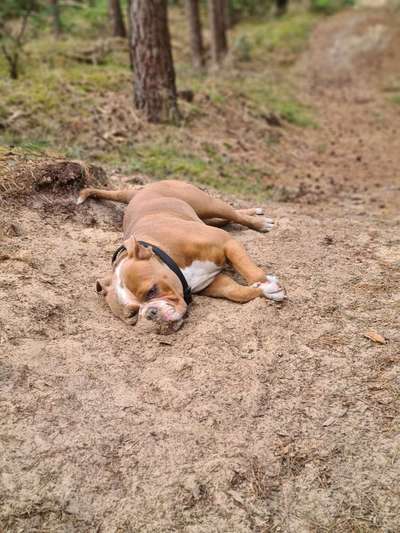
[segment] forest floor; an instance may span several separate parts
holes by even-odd
[[[91,202],[76,208],[73,195],[35,194],[26,199],[3,202],[1,211],[0,340],[1,353],[0,529],[7,532],[236,532],[396,532],[400,530],[400,373],[399,289],[400,253],[400,106],[396,103],[400,88],[400,15],[391,12],[350,10],[319,21],[310,36],[309,44],[290,66],[291,77],[303,104],[313,110],[315,128],[295,125],[268,126],[269,137],[278,136],[280,141],[265,143],[261,154],[261,131],[246,125],[244,117],[235,139],[236,109],[219,120],[220,133],[231,137],[229,150],[243,150],[251,163],[267,158],[275,176],[269,200],[262,204],[278,225],[268,236],[234,226],[229,229],[261,267],[282,277],[290,298],[281,306],[259,299],[243,305],[197,296],[182,330],[164,338],[147,329],[146,323],[130,328],[111,316],[94,293],[94,280],[107,269],[112,252],[120,242],[121,206]],[[237,205],[252,205],[248,197],[224,195]],[[116,176],[109,180],[112,187],[135,180]],[[200,123],[193,136],[208,138]],[[384,344],[365,337],[371,333],[384,337]],[[261,188],[253,192],[259,203]]]

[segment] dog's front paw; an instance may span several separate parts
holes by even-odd
[[[255,225],[255,229],[258,231],[263,233],[268,232],[272,230],[274,226],[274,222],[273,219],[266,217],[257,217],[258,219]]]
[[[265,282],[259,282],[254,284],[253,286],[261,289],[264,296],[267,298],[277,302],[283,301],[286,297],[285,289],[281,286],[279,281],[277,277],[272,275],[268,275]]]

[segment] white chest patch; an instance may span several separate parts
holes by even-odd
[[[199,292],[208,286],[223,269],[214,263],[210,261],[201,261],[195,260],[190,266],[183,269],[182,270],[187,282],[193,293]]]

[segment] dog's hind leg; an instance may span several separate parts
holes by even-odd
[[[273,227],[274,223],[272,219],[262,216],[255,216],[263,213],[262,208],[242,209],[235,209],[224,201],[208,197],[208,202],[204,202],[199,208],[195,209],[199,217],[203,219],[208,224],[212,221],[210,225],[216,225],[220,226],[225,225],[220,220],[236,223],[257,231],[264,232],[270,231]],[[213,220],[218,218],[218,224]]]
[[[136,188],[127,189],[112,191],[90,188],[82,189],[77,200],[77,204],[83,203],[87,198],[92,197],[92,198],[109,200],[123,203],[128,204],[138,191],[142,189],[141,185],[140,187]]]
[[[251,208],[247,209],[239,209],[235,210],[236,213],[240,215],[248,216],[263,215],[264,213],[263,209],[261,208]],[[216,227],[222,227],[230,223],[231,221],[232,220],[217,218],[214,218],[210,219],[205,219],[204,222],[208,225]]]
[[[199,217],[208,224],[221,227],[229,222],[233,222],[261,232],[269,232],[273,227],[273,220],[263,216],[254,216],[263,214],[262,208],[242,209],[235,209],[227,203],[217,198],[212,198],[209,194],[190,184],[177,181],[166,181],[157,183],[157,188],[162,195],[183,200],[191,206]]]

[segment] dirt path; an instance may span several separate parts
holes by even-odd
[[[399,215],[400,149],[399,143],[400,109],[388,103],[382,86],[390,81],[396,38],[389,14],[373,12],[347,12],[323,21],[312,38],[311,48],[296,69],[300,86],[318,111],[319,129],[306,132],[292,147],[286,169],[288,185],[304,181],[304,193],[296,202],[272,203],[266,209],[280,224],[267,236],[235,227],[231,229],[261,266],[283,277],[291,299],[281,307],[260,299],[241,306],[227,302],[197,297],[183,331],[165,338],[146,331],[145,323],[132,330],[110,316],[93,292],[94,280],[103,271],[120,239],[121,210],[116,206],[91,203],[77,211],[71,198],[48,202],[37,196],[30,205],[5,208],[0,216],[3,235],[0,286],[1,409],[0,516],[3,531],[98,532],[156,531],[223,532],[400,531],[398,479],[400,475],[399,313],[400,219]],[[387,338],[387,344],[376,344],[362,335],[372,329]]]

